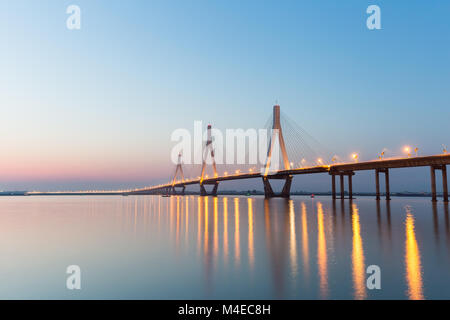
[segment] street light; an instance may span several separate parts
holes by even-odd
[[[351,156],[354,161],[357,162],[358,160],[358,154],[357,153],[353,153]]]
[[[404,148],[404,152],[408,155],[409,158],[411,155],[411,148],[409,146],[405,146]]]

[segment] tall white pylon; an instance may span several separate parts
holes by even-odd
[[[271,161],[277,161],[276,166],[278,166],[278,156],[273,159],[274,151],[277,152],[276,157],[279,151],[274,147],[277,141],[280,148],[283,159],[284,169],[289,171],[290,167],[289,160],[287,154],[280,121],[280,105],[275,105],[273,109],[273,129],[267,156],[267,161],[266,165],[265,172],[262,178],[264,186],[264,192],[266,198],[278,197],[289,198],[290,194],[290,190],[292,181],[292,175],[288,174],[282,175],[269,176],[269,172],[271,168]],[[284,179],[285,181],[283,188],[281,193],[276,194],[273,190],[270,184],[269,179]]]
[[[207,130],[207,138],[206,147],[203,154],[202,169],[201,174],[201,178],[200,182],[202,183],[205,177],[206,166],[206,162],[208,155],[209,152],[211,157],[214,174],[215,178],[216,177],[218,176],[217,172],[215,159],[214,156],[214,151],[212,143],[211,126],[212,125],[208,125]]]
[[[274,149],[277,139],[279,144],[279,145],[283,159],[284,169],[289,170],[290,168],[290,164],[287,153],[282,131],[280,119],[280,106],[276,104],[273,108],[273,127],[272,134],[268,150],[267,156],[267,160],[265,169],[264,176],[267,176],[269,172]]]
[[[182,156],[181,151],[178,156],[178,159],[176,168],[174,178],[173,176],[172,186],[175,185],[177,177],[178,177],[179,174],[181,178],[182,183],[183,181],[184,183],[184,175],[182,167]]]

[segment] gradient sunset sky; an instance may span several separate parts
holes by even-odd
[[[197,1],[113,1],[61,0],[31,1],[0,1],[0,147],[0,190],[30,190],[107,189],[144,186],[167,180],[173,169],[170,157],[172,131],[178,128],[192,129],[196,119],[220,128],[261,128],[270,114],[273,105],[277,100],[283,111],[330,150],[344,158],[357,151],[361,160],[374,159],[383,148],[387,148],[392,156],[401,154],[403,145],[418,146],[421,154],[441,154],[442,144],[450,145],[450,1]],[[429,189],[428,168],[393,173],[393,191],[420,191]],[[294,190],[329,190],[329,176],[318,179],[308,177],[296,183]],[[66,9],[71,3],[81,7],[81,30],[71,31],[66,28]],[[382,30],[368,31],[366,8],[373,3],[381,7]],[[355,179],[355,191],[372,191],[373,180],[367,174]],[[260,180],[248,184],[261,189]]]

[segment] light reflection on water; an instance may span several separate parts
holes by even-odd
[[[328,265],[327,264],[328,256],[326,240],[324,226],[324,216],[321,202],[317,202],[317,242],[318,250],[317,248],[318,254],[317,260],[318,266],[318,270],[320,281],[320,292],[322,298],[327,298],[328,294],[328,274],[327,269]]]
[[[365,268],[363,244],[361,236],[360,227],[360,222],[358,209],[356,204],[352,202],[352,230],[353,236],[352,257],[352,261],[353,281],[354,285],[355,293],[354,292],[355,299],[361,300],[366,298]]]
[[[415,300],[424,298],[423,294],[422,271],[420,257],[420,251],[417,242],[415,233],[414,218],[411,212],[411,208],[408,206],[405,208],[407,213],[405,224],[406,234],[406,242],[405,246],[406,248],[405,259],[406,269],[408,288],[408,295],[409,299]]]
[[[290,200],[280,199],[266,200],[262,197],[169,197],[147,196],[111,197],[102,196],[80,197],[6,197],[0,198],[0,252],[2,259],[0,265],[0,298],[144,298],[194,299],[198,298],[313,299],[450,299],[450,234],[448,205],[431,203],[430,199],[402,198],[378,202],[370,198],[334,202],[327,197],[313,199],[294,196]],[[82,272],[82,291],[65,290],[66,267],[72,264],[80,265]],[[381,290],[368,290],[366,268],[371,265],[378,265],[381,269]]]

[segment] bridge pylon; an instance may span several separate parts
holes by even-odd
[[[208,125],[207,130],[207,140],[205,149],[203,155],[202,168],[200,180],[200,192],[203,197],[209,194],[206,190],[205,185],[212,185],[214,186],[212,190],[209,195],[217,196],[218,181],[213,181],[209,182],[206,178],[205,174],[206,170],[206,161],[208,157],[208,153],[211,157],[214,176],[215,178],[219,176],[218,175],[214,155],[214,149],[212,143],[211,125]]]
[[[285,171],[290,169],[290,165],[283,136],[280,118],[280,106],[276,104],[273,108],[273,123],[271,139],[269,145],[267,156],[267,160],[264,173],[262,178],[263,180],[265,196],[266,198],[277,197],[290,198],[290,191],[292,180],[292,175],[277,175],[271,176],[270,173],[271,164],[275,145],[276,145],[277,140],[279,145],[283,162],[284,167]],[[269,179],[284,179],[285,181],[283,188],[281,193],[275,193],[272,188],[270,184]]]
[[[175,184],[177,183],[177,177],[180,176],[182,182],[184,182],[184,175],[182,167],[182,154],[181,151],[178,155],[178,159],[176,168],[174,176],[172,181],[172,185],[170,189],[171,193],[175,195],[179,193],[177,192]],[[182,190],[181,190],[180,194],[183,195],[185,194],[185,184],[181,185]]]

